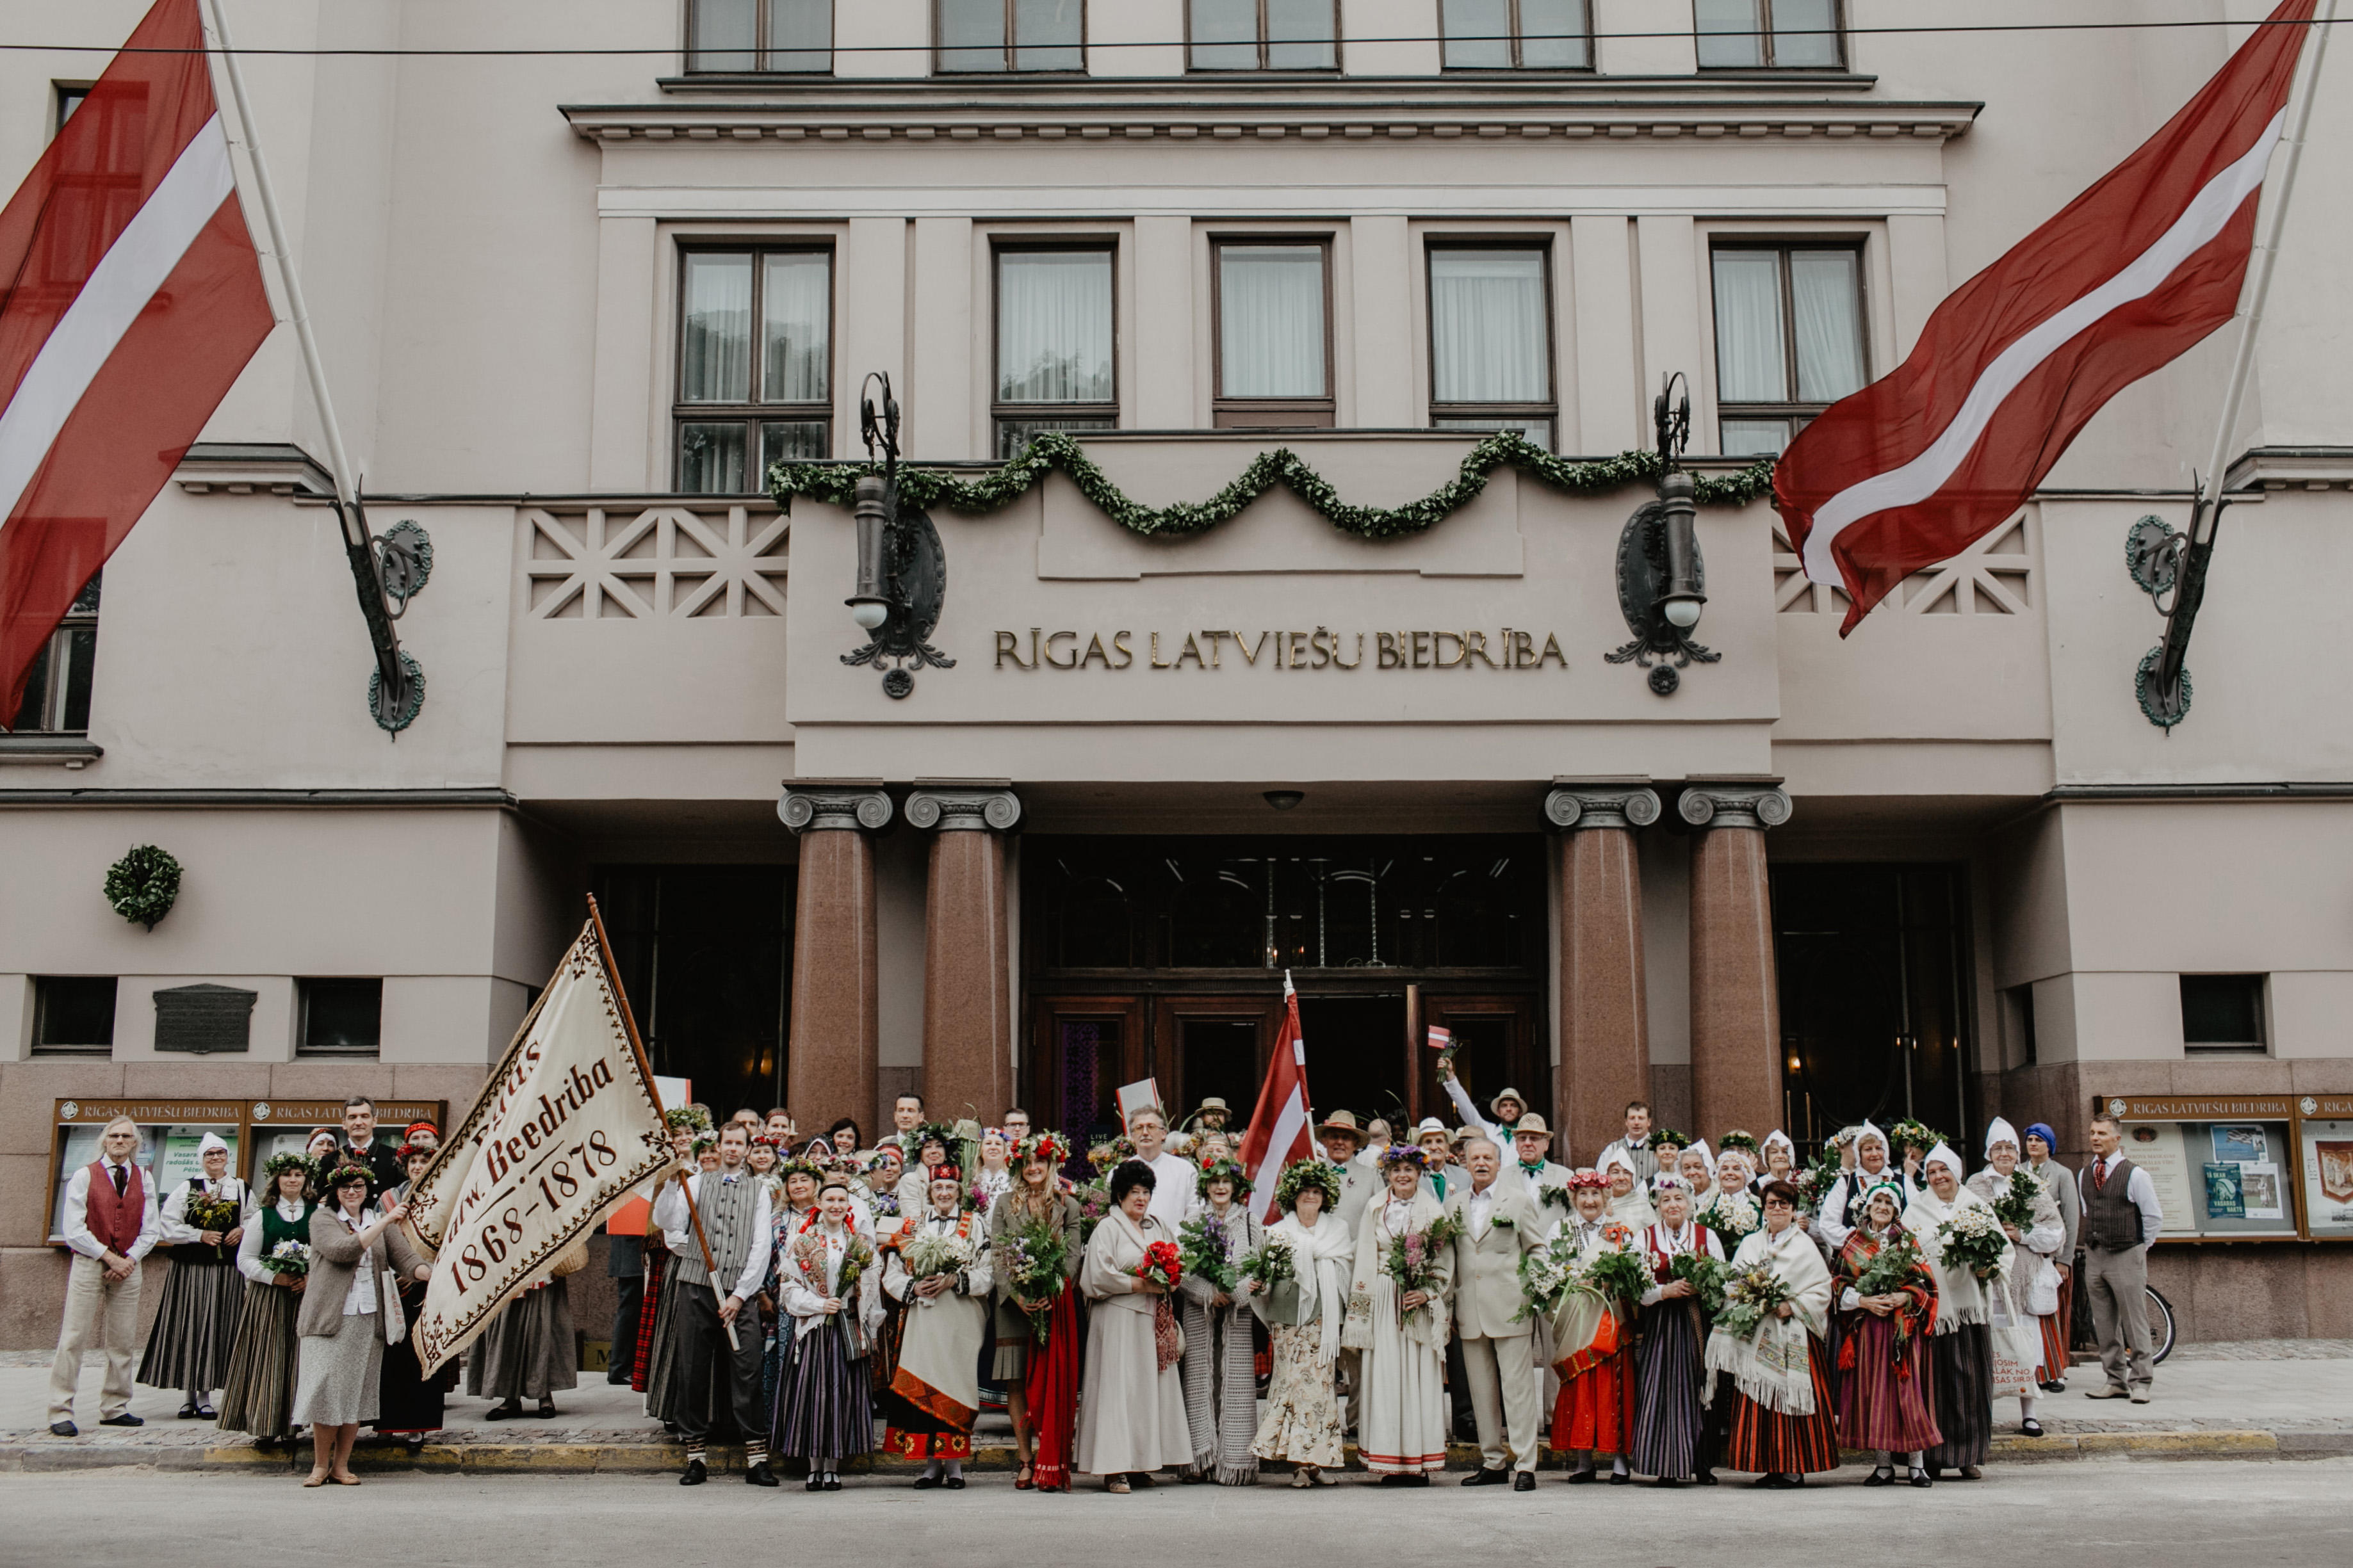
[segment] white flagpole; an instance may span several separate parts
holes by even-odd
[[[2297,174],[2323,63],[2337,7],[2337,0],[2320,0],[2304,67],[2303,93],[2288,130],[2286,149],[2274,197],[2256,242],[2253,281],[2219,425],[2191,521],[2191,544],[2211,542],[2214,536],[2226,463],[2242,405],[2288,207]]]

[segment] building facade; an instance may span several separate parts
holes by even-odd
[[[938,1111],[1100,1130],[1117,1085],[1154,1076],[1172,1103],[1252,1102],[1291,973],[1318,1102],[1394,1118],[1443,1110],[1420,1032],[1450,1027],[1474,1089],[1521,1088],[1589,1162],[1634,1096],[1704,1136],[1917,1116],[1972,1157],[1990,1117],[2052,1121],[2073,1163],[2093,1103],[2119,1100],[2183,1220],[2154,1269],[2189,1334],[2343,1334],[2353,1205],[2353,727],[2326,675],[2353,635],[2333,604],[2353,475],[2353,317],[2332,274],[2353,219],[2311,177],[2288,227],[2179,726],[2143,716],[2134,672],[2162,630],[2123,548],[2142,516],[2180,523],[2219,410],[2235,327],[2116,399],[2015,519],[1838,637],[1843,595],[1806,583],[1766,501],[1702,503],[1703,656],[1633,658],[1648,481],[1568,489],[1525,462],[1387,538],[1310,499],[1392,509],[1448,487],[1488,432],[1599,459],[1653,444],[1653,396],[1681,374],[1700,479],[1729,478],[1903,356],[1942,297],[2125,156],[2218,68],[2263,6],[2185,0],[2158,31],[1901,31],[2047,20],[2043,7],[1829,0],[599,0],[478,5],[230,5],[246,71],[372,525],[428,534],[432,573],[398,626],[427,682],[414,722],[381,730],[300,359],[281,327],[53,642],[0,759],[0,1345],[46,1343],[64,1272],[44,1207],[80,1127],[121,1104],[153,1126],[234,1125],[244,1158],[347,1090],[463,1109],[596,895],[656,1067],[713,1103],[876,1124],[912,1089]],[[1069,431],[1110,489],[1054,471],[984,511],[932,504],[939,660],[893,696],[844,604],[860,586],[850,509],[761,493],[769,463],[861,458],[860,401],[887,374],[910,468],[980,479],[1039,431]],[[99,58],[20,51],[0,58],[0,174],[29,168]],[[181,864],[178,902],[150,930],[109,908],[107,868],[142,844]],[[1139,532],[1145,510],[1208,500],[1277,450],[1300,467],[1215,528]],[[119,42],[142,5],[94,0],[70,19],[76,42]],[[2314,121],[2317,166],[2353,148],[2337,79]]]

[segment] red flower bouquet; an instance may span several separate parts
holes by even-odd
[[[1175,1289],[1182,1276],[1183,1265],[1180,1251],[1175,1244],[1164,1240],[1149,1243],[1145,1248],[1143,1262],[1134,1272],[1137,1278],[1149,1279],[1157,1277],[1168,1289]]]

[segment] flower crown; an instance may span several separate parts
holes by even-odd
[[[716,1149],[719,1140],[716,1133],[707,1131],[697,1131],[691,1142],[691,1146],[692,1152],[699,1157],[703,1152]]]
[[[911,1156],[919,1155],[922,1148],[927,1142],[937,1142],[945,1152],[954,1157],[959,1141],[955,1130],[944,1123],[927,1121],[920,1124],[904,1136],[902,1148]]]
[[[263,1163],[262,1173],[267,1181],[274,1183],[278,1177],[290,1171],[303,1173],[307,1180],[316,1175],[316,1167],[311,1159],[302,1153],[288,1151],[272,1155]]]
[[[1689,1136],[1671,1129],[1656,1128],[1651,1134],[1651,1143],[1654,1146],[1672,1146],[1679,1150],[1693,1147],[1693,1141]]]
[[[1280,1175],[1275,1191],[1276,1201],[1286,1211],[1295,1208],[1297,1196],[1303,1189],[1312,1186],[1323,1194],[1326,1209],[1339,1203],[1341,1185],[1339,1170],[1328,1163],[1311,1158],[1294,1162],[1286,1167]]]
[[[1896,1121],[1889,1131],[1891,1147],[1916,1146],[1926,1152],[1947,1142],[1945,1136],[1921,1121],[1911,1119]]]
[[[790,1155],[780,1159],[773,1173],[780,1182],[794,1174],[802,1174],[822,1183],[827,1173],[826,1169],[804,1155]]]
[[[1599,1172],[1588,1167],[1573,1173],[1566,1184],[1572,1193],[1580,1190],[1593,1190],[1607,1191],[1610,1185],[1609,1178]]]
[[[322,1184],[322,1190],[332,1192],[347,1184],[374,1184],[375,1173],[370,1167],[353,1162],[345,1161],[335,1165]]]
[[[1746,1131],[1736,1129],[1725,1132],[1719,1142],[1718,1149],[1719,1158],[1723,1152],[1744,1151],[1753,1157],[1760,1153],[1760,1146],[1756,1137]]]
[[[1072,1144],[1065,1135],[1058,1131],[1040,1130],[1018,1141],[1012,1146],[1015,1163],[1020,1164],[1040,1162],[1058,1166],[1069,1161],[1071,1155]]]
[[[1379,1164],[1384,1171],[1399,1164],[1410,1163],[1418,1169],[1427,1170],[1428,1156],[1419,1144],[1400,1143],[1393,1142],[1383,1151],[1379,1157]]]
[[[708,1112],[698,1106],[690,1105],[667,1109],[663,1113],[664,1122],[670,1129],[705,1132],[711,1129],[712,1122]]]
[[[1254,1185],[1239,1162],[1230,1158],[1220,1158],[1208,1163],[1202,1167],[1197,1179],[1197,1194],[1206,1197],[1211,1183],[1221,1180],[1233,1183],[1236,1197],[1250,1193]]]

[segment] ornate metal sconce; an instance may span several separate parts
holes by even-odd
[[[903,699],[913,690],[913,670],[927,665],[948,669],[956,662],[928,644],[944,604],[945,556],[935,529],[925,512],[899,507],[898,479],[900,411],[885,373],[869,374],[867,385],[880,382],[880,405],[861,389],[860,432],[871,462],[880,447],[883,472],[860,477],[855,496],[858,571],[856,591],[847,601],[854,623],[871,635],[866,646],[840,657],[845,666],[871,665],[883,671],[882,690],[892,699]]]
[[[364,486],[355,486],[351,500],[332,500],[355,589],[376,663],[369,678],[368,702],[374,721],[393,737],[410,725],[421,710],[427,681],[416,659],[400,647],[395,625],[404,615],[408,602],[427,584],[433,563],[432,544],[425,528],[406,519],[380,535],[370,535],[364,512]]]
[[[1680,688],[1680,670],[1694,662],[1717,663],[1722,656],[1692,639],[1688,635],[1699,621],[1705,600],[1704,563],[1694,533],[1695,509],[1693,482],[1678,461],[1689,437],[1690,406],[1687,389],[1678,400],[1673,395],[1682,373],[1673,373],[1652,405],[1657,447],[1664,468],[1658,482],[1658,500],[1641,506],[1627,521],[1620,542],[1617,568],[1620,606],[1634,638],[1605,657],[1609,663],[1631,662],[1648,669],[1650,689],[1662,697]]]
[[[2127,530],[2126,565],[2134,583],[2148,595],[2166,623],[2163,638],[2139,662],[2135,674],[2135,693],[2140,709],[2149,722],[2168,731],[2185,718],[2190,705],[2192,684],[2186,665],[2186,650],[2202,600],[2209,564],[2221,512],[2233,503],[2229,496],[2218,496],[2211,503],[2211,521],[2199,539],[2200,516],[2209,507],[2201,490],[2189,531],[2178,533],[2162,519],[2151,514],[2139,519]]]

